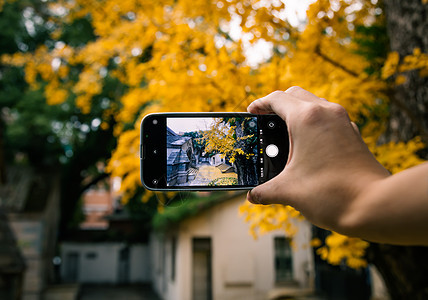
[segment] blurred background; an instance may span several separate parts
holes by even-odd
[[[271,92],[297,85],[346,108],[375,157],[393,173],[421,163],[428,158],[428,25],[426,0],[241,0],[62,0],[0,0],[0,299],[165,299],[200,300],[255,299],[428,299],[428,253],[425,247],[400,247],[370,243],[313,227],[293,208],[281,206],[255,206],[245,202],[245,194],[228,192],[204,193],[156,193],[144,190],[140,182],[139,163],[139,130],[142,117],[151,112],[176,111],[245,111],[250,102]]]

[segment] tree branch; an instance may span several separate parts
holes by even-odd
[[[359,74],[349,69],[345,66],[332,59],[323,53],[321,52],[321,48],[319,44],[318,44],[315,49],[315,53],[321,57],[323,59],[334,66],[340,69],[346,73],[354,77],[358,78],[359,76]]]
[[[418,116],[417,114],[402,101],[396,97],[393,92],[389,89],[381,91],[387,95],[391,102],[398,107],[405,113],[415,126],[420,134],[420,135],[424,142],[428,144],[428,132],[427,128],[423,125],[423,118]],[[318,55],[327,62],[340,69],[353,77],[358,78],[359,74],[351,70],[345,66],[336,61],[335,61],[323,53],[322,52],[319,43],[316,47],[315,52]]]
[[[81,194],[93,185],[106,178],[110,175],[106,173],[102,173],[98,175],[89,182],[81,187],[79,190],[79,194]]]

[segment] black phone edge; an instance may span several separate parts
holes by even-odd
[[[139,146],[140,158],[140,180],[144,188],[151,191],[159,191],[161,192],[176,191],[237,191],[242,190],[240,191],[251,190],[258,185],[250,186],[239,186],[235,187],[231,186],[220,186],[216,187],[202,186],[183,186],[182,188],[174,187],[166,187],[156,188],[149,186],[145,183],[144,177],[143,164],[144,151],[143,146],[143,124],[146,119],[157,115],[161,116],[166,119],[168,117],[214,117],[218,116],[220,117],[230,115],[230,116],[237,115],[241,116],[243,115],[251,117],[257,117],[261,116],[257,114],[253,114],[246,112],[162,112],[158,113],[151,113],[144,116],[140,123],[140,142]]]

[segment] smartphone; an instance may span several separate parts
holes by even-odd
[[[196,191],[250,189],[274,177],[282,171],[288,159],[289,149],[289,138],[286,124],[278,115],[257,115],[246,113],[201,113],[156,113],[145,116],[141,122],[140,152],[141,180],[146,189],[158,191],[191,190]]]

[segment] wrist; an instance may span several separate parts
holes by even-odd
[[[337,231],[345,235],[359,237],[371,240],[381,240],[382,236],[382,232],[377,232],[374,228],[380,228],[375,224],[378,223],[379,212],[385,209],[386,204],[381,190],[384,183],[391,175],[390,173],[385,170],[385,172],[367,175],[357,184],[359,186],[349,201],[349,204],[338,222],[338,226]]]

